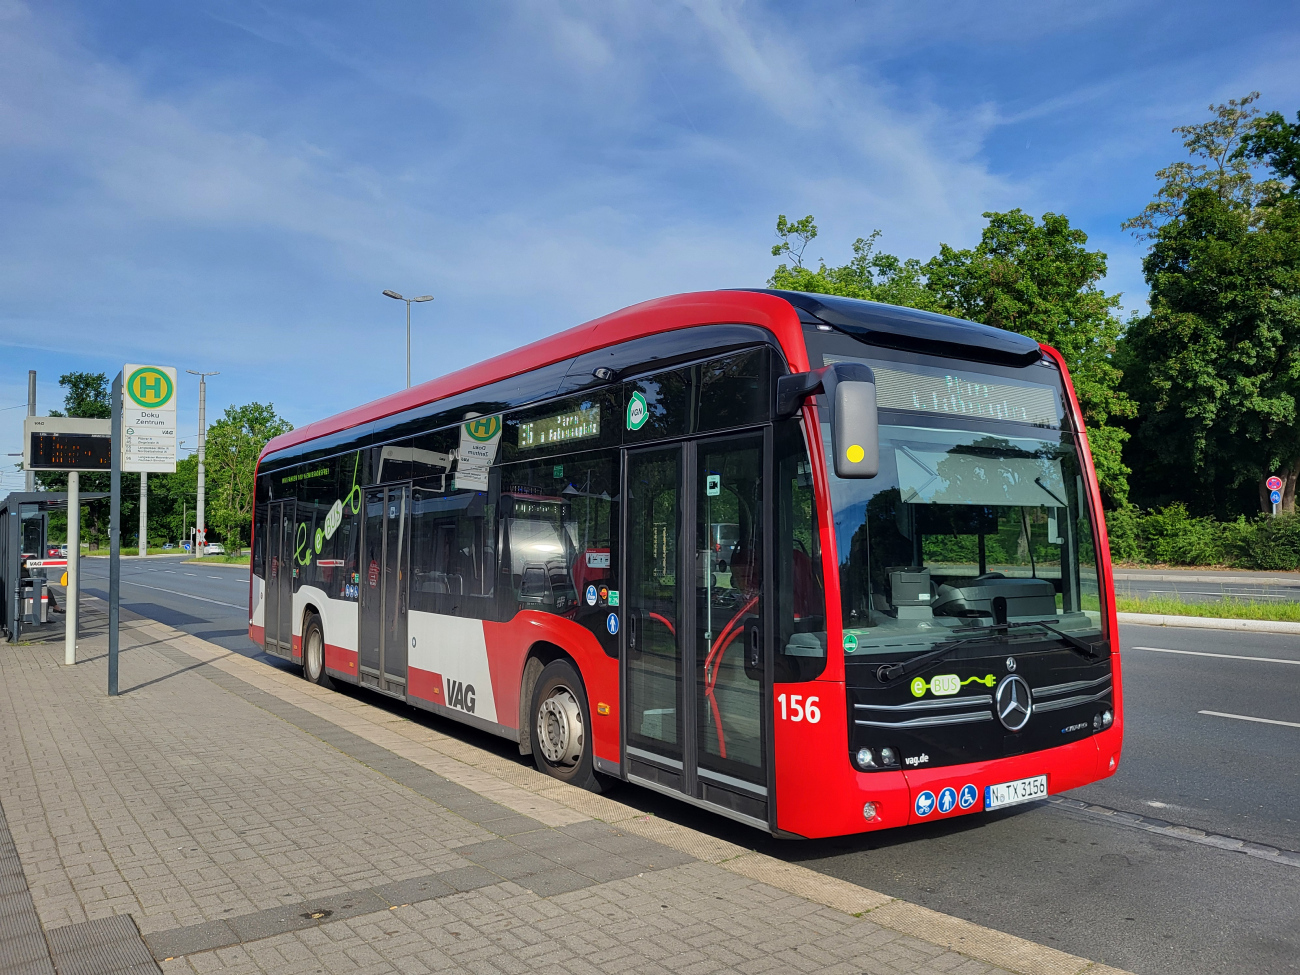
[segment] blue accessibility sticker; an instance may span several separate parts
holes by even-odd
[[[607,617],[606,624],[608,632],[612,635],[617,634],[619,629],[619,621],[617,613],[610,613]]]
[[[916,798],[914,807],[916,815],[920,817],[924,817],[929,815],[933,811],[935,803],[935,795],[931,792],[927,790],[920,793]]]
[[[946,787],[940,793],[938,797],[938,808],[940,813],[945,814],[951,812],[957,804],[958,799],[956,791],[950,787]]]
[[[962,788],[958,798],[958,803],[961,809],[966,810],[971,808],[977,800],[978,796],[978,792],[976,788],[973,784],[966,784]]]
[[[585,595],[586,601],[589,606],[595,606],[597,601],[597,588],[593,585],[589,585],[585,591]]]

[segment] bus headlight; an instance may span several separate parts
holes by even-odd
[[[1101,718],[1103,729],[1108,728],[1113,724],[1113,714],[1111,710],[1107,709],[1102,713]]]
[[[883,747],[880,751],[880,760],[882,764],[887,767],[895,767],[899,765],[897,754],[893,748],[889,747]]]
[[[863,809],[864,820],[871,821],[876,818],[878,811],[878,804],[875,802],[865,802]]]
[[[864,770],[876,768],[875,757],[871,749],[864,747],[859,749],[856,755],[856,762],[859,768]]]

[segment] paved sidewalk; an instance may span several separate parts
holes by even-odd
[[[375,705],[367,696],[334,693],[171,628],[123,613],[121,697],[106,698],[106,641],[101,631],[82,640],[80,665],[64,668],[61,646],[0,647],[0,973],[235,972],[470,972],[478,974],[543,972],[704,974],[713,972],[962,973],[1010,972],[1108,975],[1116,970],[888,897],[561,784],[516,761]],[[86,600],[90,623],[102,603]]]

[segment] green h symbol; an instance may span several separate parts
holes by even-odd
[[[157,373],[147,373],[139,380],[139,398],[144,399],[157,400],[163,398],[163,392],[161,378]]]

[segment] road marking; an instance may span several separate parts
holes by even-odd
[[[220,576],[214,575],[210,575],[206,578],[212,579],[216,579],[220,580],[223,578]]]
[[[1160,835],[1293,867],[1300,867],[1300,852],[1275,848],[1267,845],[1232,837],[1210,833],[1191,827],[1160,821],[1153,821],[1132,813],[1088,803],[1062,795],[1045,797],[1044,803],[1075,812],[1102,822],[1129,827]]]
[[[233,604],[174,590],[146,585],[128,580],[121,580],[123,584],[169,593],[200,601],[206,602],[242,610],[247,607],[239,604]]]
[[[1300,728],[1300,722],[1293,722],[1227,713],[1208,710],[1199,710],[1199,714],[1266,724],[1296,728]]]
[[[1276,658],[1269,658],[1247,655],[1237,655],[1163,648],[1159,648],[1144,646],[1134,646],[1129,649],[1163,653],[1168,653],[1228,659],[1258,661],[1294,665],[1300,665],[1300,660]]]

